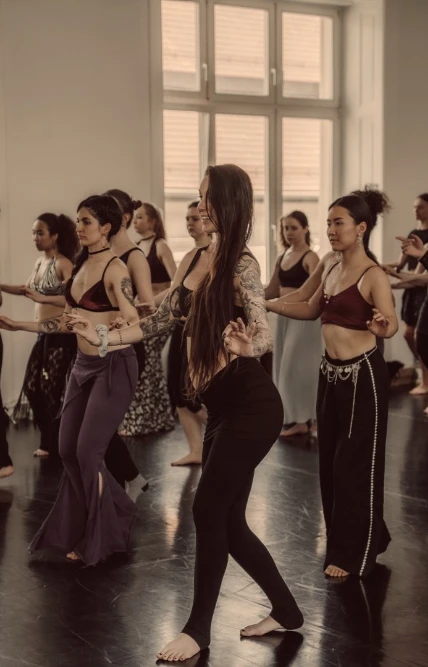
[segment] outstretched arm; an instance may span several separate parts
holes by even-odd
[[[268,310],[276,313],[280,315],[299,320],[317,320],[321,312],[319,305],[319,301],[322,293],[322,286],[320,285],[315,293],[312,297],[309,302],[291,303],[285,303],[282,299],[268,303]]]
[[[62,316],[45,320],[28,322],[15,321],[5,316],[0,316],[0,329],[3,329],[11,331],[25,331],[33,333],[45,333],[49,334],[60,333],[74,333],[67,326],[69,323],[69,314],[70,310],[67,306]]]
[[[253,356],[260,357],[267,352],[270,352],[273,348],[272,336],[267,319],[267,313],[264,301],[264,289],[261,280],[259,264],[253,256],[243,255],[239,260],[236,271],[235,286],[238,289],[242,304],[248,321],[248,325],[256,325],[252,339]]]

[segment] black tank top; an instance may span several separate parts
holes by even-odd
[[[121,255],[120,258],[126,266],[128,264],[128,260],[131,253],[137,250],[138,251],[142,253],[144,255],[142,249],[137,247],[133,247]],[[137,296],[137,290],[135,284],[134,284],[131,279],[133,294],[134,297]]]
[[[184,282],[186,278],[191,272],[197,263],[201,255],[202,251],[206,250],[208,246],[198,249],[183,278],[179,286],[178,301],[181,314],[187,318],[190,312],[193,290],[191,290],[184,285]],[[246,325],[248,322],[244,307],[234,304],[233,313],[233,319],[236,321],[240,316]],[[247,251],[242,254],[251,255]]]
[[[281,287],[288,287],[297,289],[302,286],[307,279],[309,274],[304,267],[303,264],[304,257],[311,251],[309,250],[289,269],[285,270],[281,268],[281,263],[285,253],[282,256],[279,263],[279,272],[278,274]]]
[[[147,260],[149,264],[151,272],[151,280],[153,284],[171,282],[171,279],[165,267],[158,257],[156,250],[156,245],[159,239],[155,239],[152,243],[149,252],[147,256]]]

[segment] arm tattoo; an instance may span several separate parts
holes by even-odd
[[[128,301],[131,305],[134,305],[134,300],[131,280],[130,279],[129,277],[124,277],[121,281],[121,290],[123,294]]]
[[[272,336],[267,319],[267,314],[264,299],[264,289],[261,282],[259,265],[253,256],[242,256],[238,263],[236,273],[239,283],[239,290],[241,301],[249,323],[250,324],[254,322],[258,325],[252,341],[254,353],[254,356],[259,358],[264,354],[272,350],[273,346]]]
[[[51,334],[58,333],[61,328],[61,323],[59,319],[55,318],[54,319],[50,319],[39,322],[38,329],[40,333],[44,333]]]
[[[142,334],[143,334],[142,339],[152,338],[158,336],[164,332],[169,331],[173,328],[175,324],[176,312],[171,309],[171,305],[172,295],[168,293],[160,305],[157,311],[152,315],[141,320],[139,324]]]

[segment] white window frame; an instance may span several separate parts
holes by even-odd
[[[282,212],[282,117],[311,118],[331,120],[333,124],[333,131],[331,194],[333,199],[339,192],[341,167],[341,57],[341,8],[317,4],[310,0],[285,1],[281,0],[199,0],[199,53],[201,80],[201,91],[176,91],[164,90],[164,109],[203,112],[208,114],[207,146],[201,147],[208,164],[215,164],[215,114],[254,115],[268,117],[268,126],[266,172],[267,185],[266,194],[268,219],[265,233],[267,253],[267,267],[272,269],[277,255],[277,222]],[[239,6],[269,10],[268,19],[269,90],[267,96],[215,93],[214,24],[214,4],[229,6]],[[332,17],[333,21],[333,99],[290,98],[282,96],[282,15],[283,11]],[[206,168],[201,159],[201,172]],[[274,69],[276,77],[272,76]]]

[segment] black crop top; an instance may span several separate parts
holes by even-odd
[[[112,257],[106,265],[103,272],[101,279],[89,288],[82,296],[79,302],[75,300],[71,293],[73,278],[70,278],[66,285],[65,294],[66,303],[73,308],[78,308],[94,312],[120,311],[119,307],[113,306],[111,303],[106,291],[104,283],[104,277],[108,266],[118,257]]]
[[[309,276],[309,274],[304,267],[303,264],[304,257],[311,251],[309,250],[289,269],[285,270],[281,268],[281,263],[285,253],[282,256],[279,262],[279,270],[278,275],[281,287],[288,287],[298,289],[303,285]]]
[[[155,239],[152,243],[149,252],[147,256],[147,260],[149,264],[151,273],[151,281],[153,284],[171,282],[171,279],[165,267],[158,257],[156,250],[156,245],[159,239]]]
[[[203,250],[205,250],[208,246],[198,249],[183,278],[179,286],[178,301],[180,312],[182,316],[187,318],[190,312],[193,290],[191,290],[184,285],[184,282],[186,278],[191,272],[197,263]],[[233,317],[235,321],[240,317],[246,325],[248,321],[244,308],[234,303],[233,313]],[[242,254],[251,254],[246,252]]]
[[[121,261],[126,265],[128,264],[128,260],[131,253],[137,250],[138,251],[142,253],[144,256],[144,254],[141,248],[137,247],[133,247],[124,253],[120,256]],[[137,290],[135,284],[131,281],[132,283],[132,287],[134,299],[137,295]]]

